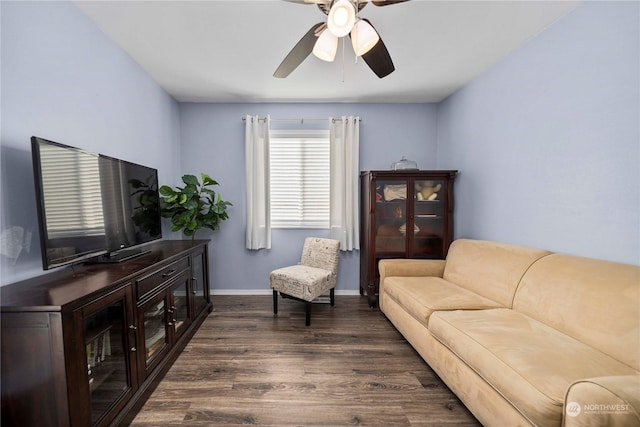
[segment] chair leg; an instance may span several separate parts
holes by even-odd
[[[335,305],[335,288],[332,288],[330,291],[330,305],[333,306]]]
[[[274,314],[277,314],[278,310],[278,299],[277,301],[278,292],[274,290],[273,293],[273,306]]]
[[[305,304],[305,326],[310,326],[311,312],[311,308],[312,302],[307,301]]]

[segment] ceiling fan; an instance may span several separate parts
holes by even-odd
[[[367,19],[359,18],[358,14],[367,4],[370,0],[284,0],[290,2],[304,4],[315,4],[327,16],[327,20],[314,25],[298,42],[284,59],[274,73],[274,77],[285,78],[294,70],[312,53],[320,59],[330,62],[334,60],[339,38],[349,35],[356,55],[361,57],[378,77],[382,78],[393,72],[395,68],[389,53],[378,33]],[[410,0],[373,0],[370,2],[377,6],[385,6],[403,2]]]

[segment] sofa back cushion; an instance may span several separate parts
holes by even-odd
[[[452,243],[448,252],[443,278],[469,290],[499,303],[508,308],[512,306],[514,294],[519,282],[526,271],[536,260],[551,253],[550,251],[490,241],[459,239]]]
[[[553,254],[539,260],[527,271],[516,293],[513,309],[519,311],[609,355],[636,370],[640,371],[640,267],[631,265],[561,254]]]

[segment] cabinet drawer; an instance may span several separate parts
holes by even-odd
[[[189,268],[189,258],[185,257],[160,269],[141,277],[136,280],[136,291],[138,300],[143,298],[147,294],[155,289],[165,282],[169,281],[180,274],[180,273]]]

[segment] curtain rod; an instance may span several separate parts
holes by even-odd
[[[305,121],[312,122],[325,122],[330,119],[332,122],[341,121],[343,120],[340,118],[271,118],[271,121],[294,121],[299,122],[303,125]],[[258,118],[259,121],[265,121],[267,118]],[[242,121],[246,121],[246,117],[242,117]],[[358,118],[359,123],[363,119]]]

